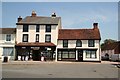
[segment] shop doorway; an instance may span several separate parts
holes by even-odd
[[[33,50],[33,52],[32,57],[33,61],[40,61],[41,59],[41,55],[39,50]]]
[[[83,60],[83,50],[78,50],[78,61],[82,62]]]

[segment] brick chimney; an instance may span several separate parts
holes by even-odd
[[[54,18],[56,17],[56,13],[52,13],[51,17]]]
[[[18,22],[19,22],[23,19],[22,18],[20,15],[18,18]]]
[[[32,11],[31,15],[32,17],[36,17],[37,15],[35,11]]]
[[[98,29],[98,23],[93,23],[93,29]]]

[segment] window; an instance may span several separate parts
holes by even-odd
[[[86,50],[86,58],[96,58],[96,50]]]
[[[94,47],[95,45],[94,44],[94,40],[88,40],[88,46],[90,47]]]
[[[45,42],[51,42],[51,35],[47,34],[46,36],[45,34]]]
[[[23,32],[28,32],[29,27],[27,26],[29,25],[23,25]]]
[[[46,25],[46,32],[51,32],[51,25]]]
[[[23,34],[23,42],[28,42],[28,34]]]
[[[8,34],[6,36],[6,41],[11,41],[11,36],[12,35]]]
[[[75,58],[76,56],[75,55],[75,51],[74,50],[70,50],[69,53],[69,58]]]
[[[62,52],[60,51],[58,51],[58,60],[61,60]]]
[[[13,52],[14,48],[10,47],[3,47],[3,56],[13,56],[15,54]]]
[[[36,34],[36,42],[39,42],[39,34]]]
[[[82,43],[81,40],[77,40],[76,43],[76,47],[82,47]]]
[[[68,40],[63,40],[63,47],[68,47]]]
[[[68,51],[63,51],[62,56],[62,58],[69,58],[68,53]]]
[[[36,25],[36,32],[39,32],[39,27],[40,29],[39,25]]]

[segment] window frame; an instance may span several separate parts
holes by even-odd
[[[51,32],[51,25],[46,25],[46,32]]]
[[[39,42],[39,34],[36,34],[36,42]],[[37,39],[37,37],[38,37],[38,38]]]
[[[68,40],[63,40],[63,47],[68,47]],[[65,43],[65,41],[66,41],[66,42]]]
[[[23,32],[29,32],[29,25],[25,24],[23,26]]]
[[[97,50],[86,50],[86,58],[95,59],[97,58]],[[95,57],[91,56],[94,54]],[[89,57],[87,56],[89,53]],[[88,53],[87,54],[87,52],[88,52]]]
[[[76,47],[82,47],[82,41],[80,40],[76,40]],[[78,45],[79,44],[81,45]]]
[[[88,41],[88,47],[95,47],[95,40],[89,40]],[[92,43],[90,42],[92,41]]]
[[[45,42],[51,42],[51,35],[50,34],[46,34],[45,37]],[[50,40],[47,40],[47,36],[50,36]]]
[[[37,24],[36,27],[36,32],[40,32],[40,31],[39,28],[40,30],[40,25]]]
[[[23,34],[22,42],[23,40],[23,42],[28,42],[29,35],[27,34]],[[27,36],[27,40],[25,41],[24,41],[24,37]]]
[[[10,42],[12,39],[12,38],[11,34],[6,34],[6,42]]]

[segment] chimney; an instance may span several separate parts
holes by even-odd
[[[95,28],[92,29],[98,29],[98,23],[93,23],[93,27]]]
[[[56,13],[52,13],[51,17],[54,18],[56,17]]]
[[[22,18],[20,15],[18,18],[18,22],[19,22],[23,19]]]
[[[34,17],[36,17],[36,12],[34,11],[33,10],[31,16]]]

